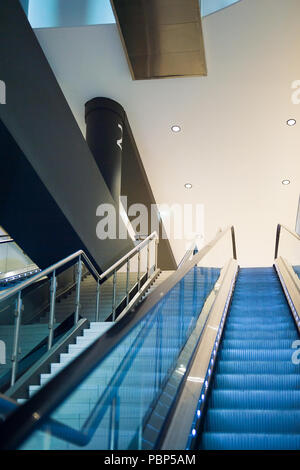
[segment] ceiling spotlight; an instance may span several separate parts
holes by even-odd
[[[296,124],[296,120],[294,119],[290,119],[287,121],[287,125],[290,126],[294,126]]]
[[[191,189],[192,188],[192,184],[188,183],[187,183],[184,185],[186,189]]]
[[[286,179],[282,181],[282,184],[284,185],[288,185],[292,182],[290,180]]]
[[[171,130],[175,133],[177,133],[181,131],[181,127],[177,125],[173,125],[171,128]]]

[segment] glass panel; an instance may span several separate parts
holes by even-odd
[[[57,285],[55,309],[55,319],[57,323],[62,323],[73,314],[75,313],[76,307],[76,296],[77,274],[77,263],[74,264],[62,272],[57,274]],[[90,287],[93,288],[93,284],[89,285],[89,282],[85,282],[86,276],[86,268],[84,268],[82,263],[83,274],[81,283],[80,312],[80,316],[86,318],[84,314],[87,309],[86,295]],[[96,289],[94,289],[93,296],[95,296]],[[94,322],[94,316],[92,320]]]
[[[20,335],[19,344],[18,357],[17,378],[20,376],[40,358],[48,349],[49,323],[49,311],[50,289],[50,280],[46,278],[35,292],[24,295],[21,317]],[[54,328],[57,326],[55,323]]]
[[[177,364],[178,359],[182,351],[189,350],[189,357],[196,343],[197,335],[193,344],[186,343],[196,326],[198,336],[205,322],[201,316],[204,304],[220,275],[220,268],[231,255],[227,248],[227,257],[224,251],[226,244],[230,243],[230,232],[227,241],[220,250],[219,257],[215,256],[214,262],[218,267],[199,266],[192,269],[135,327],[115,348],[114,350],[64,402],[52,415],[53,418],[90,436],[89,442],[83,449],[138,449],[145,445],[144,438],[147,428],[147,423],[159,399],[165,400],[167,410],[176,394],[179,381],[173,385],[173,394],[165,393],[168,382]],[[37,432],[21,447],[25,449],[76,449],[75,445],[51,435]]]
[[[12,298],[0,303],[0,338],[2,351],[1,352],[0,377],[0,389],[1,393],[5,392],[10,386],[11,374],[13,348],[15,325],[15,312],[17,296],[12,297]]]
[[[47,351],[48,323],[48,316],[46,312],[49,302],[50,284],[46,277],[34,286],[30,286],[22,292],[22,307],[20,320],[19,339],[19,344],[17,356],[17,360],[18,364],[17,368],[16,379],[22,375],[41,355]],[[0,302],[0,339],[6,344],[6,364],[1,367],[1,391],[3,392],[9,388],[11,375],[13,349],[17,320],[16,315],[17,294],[12,297]],[[40,346],[33,354],[29,354],[36,346]],[[44,340],[43,344],[40,343]]]
[[[39,280],[22,291],[22,307],[19,335],[18,362],[16,380],[41,357],[48,349],[49,324],[50,316],[50,288],[52,275]],[[57,275],[56,279],[57,283],[54,321],[53,328],[53,346],[74,324],[74,319],[76,292],[76,281],[77,265],[73,265]],[[0,346],[4,345],[6,351],[5,364],[0,364],[0,391],[3,392],[9,388],[11,377],[12,359],[16,320],[15,315],[17,295],[0,302]],[[83,266],[83,279],[81,285],[81,309],[80,316],[85,317],[89,307],[93,322],[95,319],[95,306],[90,305],[96,302],[96,282],[87,275],[87,270]]]

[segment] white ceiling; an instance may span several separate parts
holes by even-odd
[[[96,96],[105,96],[119,101],[126,110],[157,203],[182,203],[204,204],[205,216],[205,240],[211,239],[219,228],[233,223],[236,228],[237,248],[241,265],[255,266],[272,265],[276,224],[280,221],[294,229],[300,188],[300,107],[291,102],[291,83],[300,78],[299,31],[300,0],[243,0],[233,6],[204,18],[203,23],[208,69],[208,77],[142,81],[132,81],[117,30],[115,25],[70,28],[36,29],[37,36],[83,133],[85,133],[84,114],[84,102]],[[172,241],[175,256],[179,261],[185,248],[185,242]],[[288,127],[285,123],[290,116],[298,119],[298,126]],[[182,133],[174,134],[169,129],[173,123],[182,126]],[[280,181],[288,177],[291,181],[290,186],[283,186]],[[186,182],[193,183],[193,189],[188,191],[183,187]]]

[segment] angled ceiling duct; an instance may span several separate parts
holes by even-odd
[[[187,76],[203,76],[207,74],[202,27],[199,4],[199,0],[111,0],[112,5],[133,79],[145,79]]]

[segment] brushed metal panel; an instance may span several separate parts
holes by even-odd
[[[133,79],[140,79],[163,78],[181,76],[203,76],[207,74],[202,27],[198,0],[110,0],[114,11],[122,41]]]

